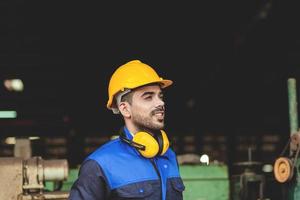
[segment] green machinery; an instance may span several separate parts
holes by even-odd
[[[264,198],[264,194],[266,179],[265,175],[261,172],[262,166],[262,162],[252,161],[252,153],[251,148],[248,148],[248,161],[234,163],[233,165],[234,167],[239,169],[239,172],[231,175],[231,199],[234,200],[251,200],[255,199],[263,200]]]
[[[280,156],[275,162],[274,167],[274,175],[277,181],[282,184],[282,188],[287,191],[287,195],[284,199],[292,200],[296,200],[300,199],[300,186],[299,171],[300,163],[298,158],[300,150],[300,135],[298,121],[297,97],[296,86],[296,79],[292,78],[288,78],[288,89],[289,109],[290,131],[290,138],[288,142]],[[288,155],[285,156],[284,154],[288,148],[289,147]]]
[[[230,196],[230,186],[227,166],[223,164],[211,164],[207,165],[180,165],[180,172],[186,189],[183,194],[185,200],[229,200]]]
[[[45,186],[46,190],[51,191],[56,191],[54,190],[62,191],[66,191],[66,192],[70,191],[71,188],[76,179],[77,179],[78,175],[79,169],[75,168],[71,168],[70,170],[69,168],[69,174],[67,178],[67,179],[62,182],[58,182],[48,181],[45,182]]]

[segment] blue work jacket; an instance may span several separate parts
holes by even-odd
[[[169,148],[163,156],[157,156],[151,159],[145,158],[133,147],[124,142],[119,137],[105,144],[87,157],[80,169],[79,177],[72,186],[69,199],[74,200],[110,200],[133,199],[156,200],[183,200],[182,192],[184,191],[184,186],[180,175],[175,153]],[[124,131],[128,139],[132,139],[132,136],[126,128]]]

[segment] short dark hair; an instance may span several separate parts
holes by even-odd
[[[133,94],[135,92],[131,91],[130,92],[126,94],[121,97],[121,102],[127,102],[131,105],[132,104],[132,100]]]

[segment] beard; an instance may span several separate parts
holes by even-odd
[[[155,132],[163,129],[164,127],[164,120],[157,120],[154,118],[153,117],[155,113],[156,112],[152,112],[148,115],[143,115],[137,112],[132,115],[132,120],[135,126],[141,131],[146,131]]]

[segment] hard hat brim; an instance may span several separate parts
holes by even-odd
[[[162,80],[157,83],[159,83],[163,84],[160,86],[163,88],[165,88],[173,84],[173,81],[171,80]]]
[[[166,79],[162,79],[162,80],[150,82],[143,85],[139,86],[140,87],[151,84],[153,84],[157,83],[161,85],[161,88],[165,88],[173,84],[173,81],[171,80]],[[112,104],[113,98],[110,98],[108,102],[107,103],[107,107],[108,109],[112,109]],[[127,88],[130,89],[136,89],[134,88]]]

